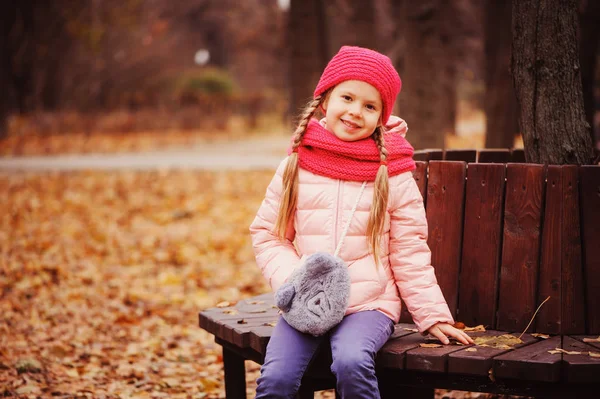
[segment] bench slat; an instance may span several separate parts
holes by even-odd
[[[470,350],[465,349],[449,354],[448,359],[448,372],[451,373],[488,376],[489,372],[493,365],[493,358],[502,354],[507,353],[511,350],[491,347],[476,346],[470,348]],[[505,332],[490,330],[483,332],[474,332],[468,334],[473,338],[498,336],[505,334]],[[513,350],[538,342],[538,339],[528,334],[524,334],[521,339],[524,343],[513,346]],[[513,336],[518,337],[519,333],[514,333]]]
[[[489,164],[470,164],[467,171],[467,180],[465,205],[464,226],[459,302],[459,320],[470,326],[482,324],[489,328],[493,328],[495,320],[499,264],[500,260],[502,211],[505,180],[505,166]]]
[[[482,149],[478,151],[478,156],[477,163],[505,163],[509,162],[511,154],[509,149]]]
[[[427,188],[427,204],[426,209],[429,231],[428,243],[432,253],[432,264],[436,271],[436,277],[450,309],[454,317],[456,317],[461,242],[462,238],[464,193],[466,172],[466,163],[458,161],[430,161],[429,166],[429,174]]]
[[[427,177],[427,172],[428,162],[416,161],[416,169],[413,173],[413,176],[416,182],[422,197],[425,205],[426,201]],[[412,317],[407,309],[407,307],[401,298],[401,308],[400,323],[413,323]]]
[[[596,382],[600,373],[600,359],[589,356],[589,351],[598,352],[598,348],[567,336],[563,337],[563,349],[567,351],[572,351],[581,352],[581,354],[563,354],[563,364],[566,381],[578,383],[585,383]]]
[[[477,154],[477,150],[453,149],[449,149],[444,151],[444,160],[449,161],[463,161],[468,163],[472,163],[476,162]]]
[[[550,300],[543,305],[535,319],[536,325],[535,331],[551,334],[559,334],[561,327],[560,319],[561,315],[561,263],[562,235],[561,231],[562,217],[563,183],[561,173],[561,167],[550,165],[547,170],[546,200],[545,205],[542,238],[542,244],[540,264],[540,273],[538,295],[537,301],[540,303],[550,296]]]
[[[499,288],[498,317],[495,329],[513,332],[524,330],[536,309],[540,238],[541,212],[544,184],[543,165],[519,164],[509,164],[506,171],[507,175],[504,220],[503,243]]]
[[[561,355],[551,354],[547,352],[561,347],[561,336],[556,336],[551,338],[529,345],[516,351],[512,351],[495,357],[493,361],[493,373],[496,378],[501,378],[518,379],[532,381],[559,382],[561,375]]]
[[[445,373],[447,370],[448,355],[461,350],[465,347],[464,346],[458,345],[444,345],[443,347],[435,348],[418,347],[407,352],[406,357],[406,369],[409,370]]]
[[[600,166],[582,166],[580,169],[580,190],[581,198],[580,207],[581,211],[582,233],[584,258],[584,275],[589,276],[595,276],[595,278],[586,278],[585,283],[586,290],[587,326],[587,334],[600,334],[600,284],[600,240]]]
[[[562,304],[561,315],[561,335],[585,334],[585,306],[580,225],[578,178],[578,165],[565,165],[561,167],[562,191],[562,215],[561,232],[562,236],[561,245],[561,295],[560,303]]]
[[[377,366],[398,369],[405,369],[406,363],[406,352],[412,349],[417,348],[420,344],[425,342],[425,338],[419,333],[411,333],[389,340],[382,348],[378,354],[376,360]]]

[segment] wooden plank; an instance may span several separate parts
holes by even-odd
[[[516,379],[530,381],[556,382],[560,381],[561,375],[561,357],[547,352],[561,346],[561,336],[556,336],[498,356],[493,359],[493,377],[498,378]]]
[[[597,382],[600,375],[600,359],[589,356],[589,352],[599,353],[598,348],[575,339],[564,335],[562,349],[571,352],[582,352],[579,354],[570,354],[564,353],[562,354],[564,373],[566,381],[577,383],[588,383]]]
[[[266,348],[271,336],[274,327],[266,326],[258,326],[252,328],[249,333],[249,340],[250,348],[263,355],[267,354],[266,353]]]
[[[429,231],[428,243],[432,253],[432,264],[435,269],[437,279],[452,314],[456,316],[458,293],[458,283],[460,260],[460,250],[462,246],[462,238],[464,193],[466,172],[466,163],[457,161],[430,161],[429,166],[429,173],[427,189],[427,204],[426,209]]]
[[[584,267],[586,300],[586,306],[587,334],[600,334],[600,283],[600,175],[600,166],[582,166],[579,171],[580,173],[580,202]]]
[[[444,160],[449,161],[463,161],[468,163],[472,163],[476,162],[477,154],[477,150],[457,149],[446,149],[444,155]]]
[[[447,369],[447,363],[448,355],[461,350],[466,346],[462,345],[454,344],[452,345],[444,345],[436,348],[420,347],[410,350],[406,353],[406,370],[446,373]],[[427,343],[440,343],[436,340],[434,341],[427,341]]]
[[[406,352],[412,349],[417,348],[420,344],[425,342],[425,337],[418,333],[412,333],[389,340],[378,353],[376,359],[376,363],[378,367],[384,367],[398,369],[405,369]]]
[[[511,155],[509,149],[481,149],[478,153],[477,163],[509,163]]]
[[[448,359],[448,373],[488,376],[493,366],[493,358],[513,350],[538,342],[538,339],[528,334],[524,334],[521,338],[523,343],[516,345],[511,349],[496,348],[487,346],[475,345],[449,354]],[[504,331],[487,330],[484,332],[472,332],[468,334],[474,339],[500,336],[506,334]],[[518,337],[520,333],[514,333],[513,336]]]
[[[543,166],[531,164],[507,164],[507,174],[504,219],[503,244],[500,277],[498,311],[496,329],[511,332],[523,331],[533,315],[536,308],[540,240],[541,210],[543,198],[544,181]]]
[[[469,326],[482,324],[489,328],[494,328],[495,317],[497,305],[498,277],[500,261],[502,229],[502,217],[505,180],[505,166],[488,164],[470,164],[467,170],[467,181],[465,203],[465,208],[459,302],[459,320]]]
[[[279,317],[278,315],[274,317],[267,317],[244,319],[242,321],[235,324],[227,324],[223,326],[221,338],[241,348],[245,348],[250,347],[250,335],[251,331],[258,327],[266,326],[267,327],[273,328]]]
[[[413,176],[416,182],[423,199],[425,205],[426,203],[427,174],[428,163],[426,162],[416,161],[416,169],[413,173]],[[401,302],[401,308],[400,323],[413,323],[412,317],[408,311],[406,305],[402,299]]]
[[[244,358],[232,351],[224,347],[222,353],[223,358],[224,368],[225,390],[227,398],[242,399],[246,399],[246,391],[245,368]]]
[[[415,152],[414,150],[413,159],[415,161],[421,161],[425,162],[429,161],[429,155],[430,155],[429,151],[425,150],[416,150]]]
[[[512,149],[511,152],[511,157],[510,162],[515,163],[527,163],[524,151],[524,149]]]
[[[561,232],[562,236],[561,257],[561,335],[585,334],[585,305],[580,225],[578,179],[578,165],[563,165],[561,169],[562,186],[563,190],[562,201],[562,223]]]
[[[428,149],[429,155],[429,161],[434,160],[438,160],[440,161],[444,159],[444,153],[443,149]]]
[[[550,165],[547,170],[546,178],[547,182],[541,249],[539,284],[537,302],[541,304],[549,295],[550,298],[540,309],[536,317],[535,331],[551,334],[559,334],[561,327],[560,323],[561,317],[561,253],[562,245],[561,241],[562,207],[563,186],[560,166]]]
[[[416,168],[414,172],[413,171],[413,176],[416,182],[420,192],[423,198],[424,203],[426,203],[426,197],[427,177],[427,173],[428,163],[426,162],[416,161]]]

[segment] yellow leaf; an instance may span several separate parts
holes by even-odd
[[[477,325],[479,326],[471,327],[465,327],[464,330],[466,332],[484,332],[486,331],[484,326],[482,325]]]
[[[239,312],[235,309],[225,309],[227,310],[223,310],[224,315],[225,314],[229,314],[234,315],[238,313]]]
[[[418,332],[418,329],[410,328],[404,328],[404,330],[412,332]]]
[[[219,303],[215,306],[218,308],[223,308],[231,306],[230,302],[224,301]]]
[[[422,343],[418,346],[425,348],[439,348],[443,346],[440,344],[432,344]]]
[[[471,352],[477,352],[477,348],[471,347],[469,348],[467,348],[466,351]]]
[[[76,378],[80,377],[78,370],[76,369],[70,368],[72,369],[66,369],[65,374],[70,377]]]
[[[266,326],[275,327],[277,322],[275,321],[271,322],[269,322],[264,324],[264,326]]]
[[[600,358],[600,353],[594,352],[589,352],[589,356],[596,358]]]

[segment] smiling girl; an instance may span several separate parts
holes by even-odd
[[[344,398],[379,398],[375,367],[376,354],[389,338],[399,320],[402,297],[420,332],[431,334],[447,345],[451,336],[465,344],[473,342],[468,335],[452,326],[454,321],[436,280],[427,241],[427,222],[422,198],[412,174],[416,164],[412,161],[413,149],[404,137],[407,130],[406,123],[390,114],[401,87],[401,81],[389,58],[370,49],[343,46],[327,65],[294,134],[287,158],[283,160],[267,189],[266,195],[250,228],[257,263],[275,292],[309,256],[319,252],[333,253],[341,235],[348,233],[338,256],[347,264],[350,277],[349,305],[341,322],[324,335],[316,336],[299,332],[280,318],[271,336],[257,386],[257,398],[291,398],[297,393],[305,370],[322,343],[329,339],[333,361],[331,368],[337,380],[337,392]],[[312,118],[319,109],[326,116],[320,121]]]

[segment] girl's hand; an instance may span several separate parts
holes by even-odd
[[[450,343],[448,336],[452,337],[456,339],[462,343],[466,345],[475,343],[474,342],[471,337],[463,331],[456,328],[448,323],[443,322],[439,322],[429,328],[428,333],[439,339],[442,343],[446,345]]]

